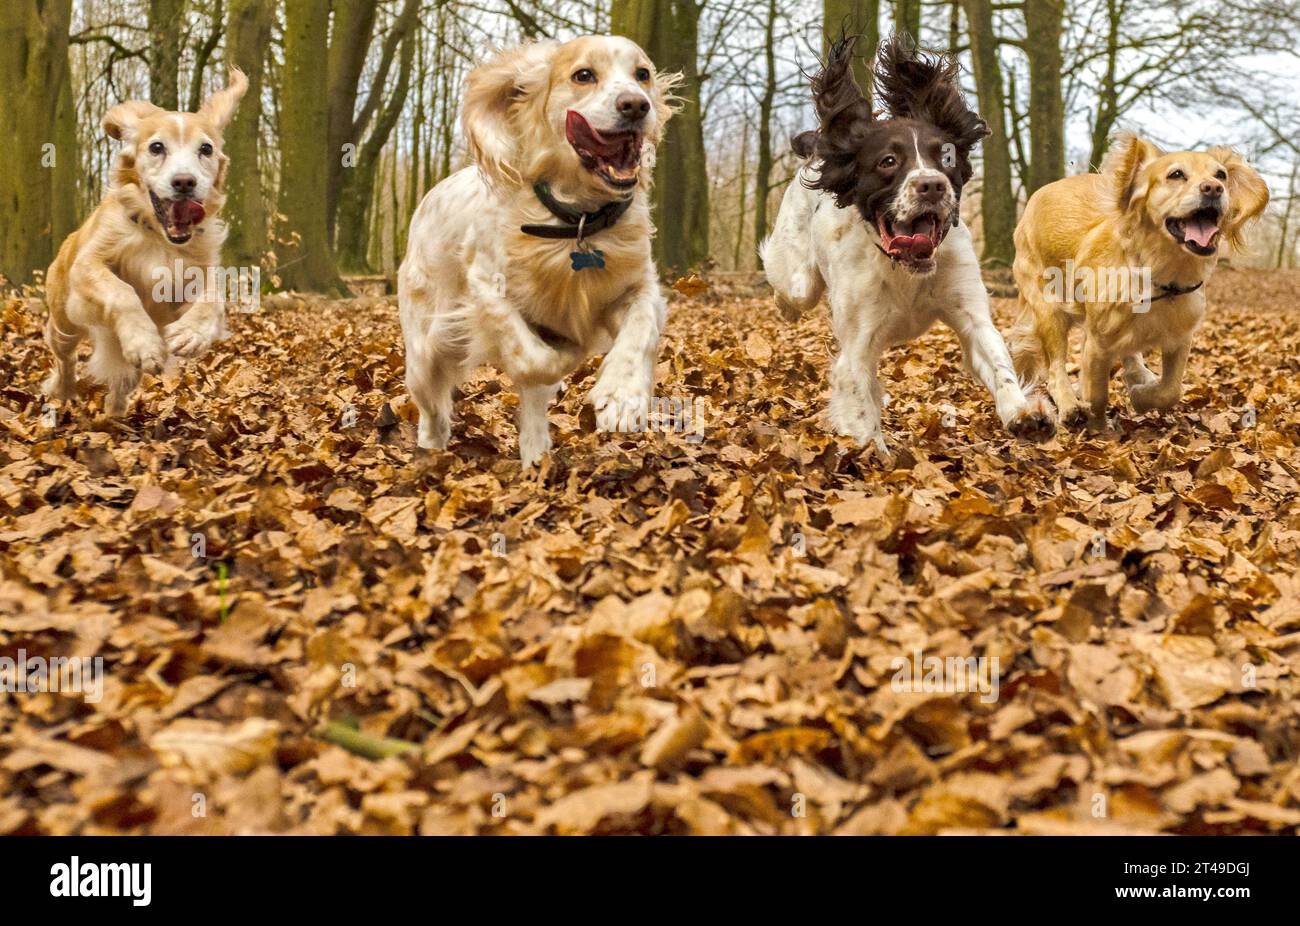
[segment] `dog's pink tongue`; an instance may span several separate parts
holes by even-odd
[[[192,200],[184,200],[176,204],[173,211],[174,216],[183,224],[196,225],[203,220],[206,213],[202,204]]]
[[[167,228],[170,233],[183,234],[192,226],[202,222],[206,214],[203,205],[192,200],[171,201],[165,213]]]
[[[890,253],[903,253],[913,258],[924,259],[931,256],[935,248],[933,241],[928,235],[922,234],[896,236],[890,242],[889,249]]]
[[[1184,238],[1202,247],[1210,247],[1212,237],[1218,232],[1217,224],[1205,218],[1192,217],[1186,221],[1184,227]]]
[[[609,145],[605,138],[590,125],[583,115],[573,110],[569,110],[566,114],[566,137],[570,144],[601,155]]]

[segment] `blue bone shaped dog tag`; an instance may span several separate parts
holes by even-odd
[[[570,253],[573,271],[580,271],[587,268],[604,269],[605,265],[603,252],[597,248],[592,250],[575,250]]]

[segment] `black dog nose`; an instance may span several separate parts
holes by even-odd
[[[623,93],[618,96],[615,103],[618,112],[626,119],[633,121],[643,119],[650,110],[650,101],[641,93]]]
[[[178,175],[173,178],[171,185],[175,193],[186,195],[193,193],[196,186],[196,178],[190,175]]]
[[[1200,191],[1206,198],[1216,198],[1222,195],[1224,188],[1221,183],[1213,181],[1206,181],[1200,184]]]
[[[944,183],[939,178],[927,178],[914,183],[914,192],[918,199],[928,203],[937,203],[944,198]]]

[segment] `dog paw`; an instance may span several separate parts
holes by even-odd
[[[548,430],[532,434],[521,432],[519,440],[521,463],[526,468],[537,465],[541,460],[552,448],[552,441]]]
[[[599,382],[587,399],[595,410],[597,431],[618,433],[639,431],[645,429],[648,412],[649,398],[647,394],[639,390],[614,388],[602,389]]]
[[[1136,388],[1152,386],[1160,382],[1160,378],[1148,370],[1138,370],[1134,371],[1126,371],[1124,375],[1124,380],[1130,391]]]
[[[450,437],[450,423],[447,419],[439,420],[431,420],[422,413],[417,430],[417,446],[422,449],[429,450],[446,450]]]
[[[122,354],[127,363],[145,373],[157,374],[161,372],[166,358],[167,352],[162,339],[155,330],[146,330],[142,328],[131,332],[121,338]]]
[[[1041,444],[1051,439],[1056,434],[1056,422],[1051,409],[1043,396],[1030,396],[1025,407],[1007,423],[1007,431],[1019,439]]]
[[[524,366],[507,367],[507,372],[515,383],[522,387],[551,384],[560,382],[582,363],[584,354],[582,350],[573,346],[565,346],[557,348],[548,347],[533,354]]]
[[[104,404],[104,412],[105,416],[111,419],[115,419],[122,418],[126,413],[129,402],[129,395],[110,391],[105,397]]]
[[[49,399],[59,401],[67,401],[77,398],[77,384],[74,378],[65,378],[56,370],[49,375],[43,382],[41,388],[43,395]]]
[[[1080,405],[1076,405],[1066,410],[1060,417],[1060,423],[1066,428],[1073,431],[1081,431],[1089,425],[1090,416],[1086,408]]]
[[[888,467],[893,465],[894,459],[879,425],[872,425],[864,419],[852,418],[853,419],[836,421],[833,426],[836,433],[849,438],[862,449],[864,457],[877,460]]]
[[[1177,401],[1170,401],[1167,396],[1163,395],[1160,386],[1160,381],[1154,383],[1132,386],[1129,391],[1130,403],[1135,413],[1141,414],[1145,412],[1167,410]]]
[[[202,355],[217,339],[217,331],[214,326],[203,323],[191,324],[183,318],[165,327],[164,334],[167,348],[170,353],[183,358],[192,358]]]
[[[896,456],[888,447],[881,432],[877,431],[865,444],[863,455],[867,460],[874,460],[882,469],[891,470],[896,464]]]

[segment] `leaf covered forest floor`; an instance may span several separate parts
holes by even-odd
[[[1300,274],[1220,271],[1210,286],[1211,317],[1195,344],[1184,402],[1170,415],[1133,416],[1115,379],[1113,434],[1022,446],[1002,434],[988,396],[961,371],[957,341],[941,327],[885,358],[893,468],[865,457],[821,429],[831,339],[825,307],[790,327],[761,292],[726,283],[674,303],[660,357],[657,393],[706,401],[705,434],[596,435],[584,398],[595,362],[576,375],[551,416],[557,448],[539,472],[520,473],[509,386],[486,370],[464,386],[449,452],[416,452],[395,307],[379,297],[331,303],[274,296],[258,314],[231,317],[232,336],[211,355],[146,383],[124,422],[101,418],[102,396],[43,417],[38,388],[47,366],[39,310],[16,298],[4,305],[0,427],[0,656],[102,656],[103,692],[97,703],[69,693],[0,694],[0,833],[1294,833],[1300,830],[1300,516],[1296,501],[1300,414]],[[996,657],[997,689],[896,691],[900,658]]]

